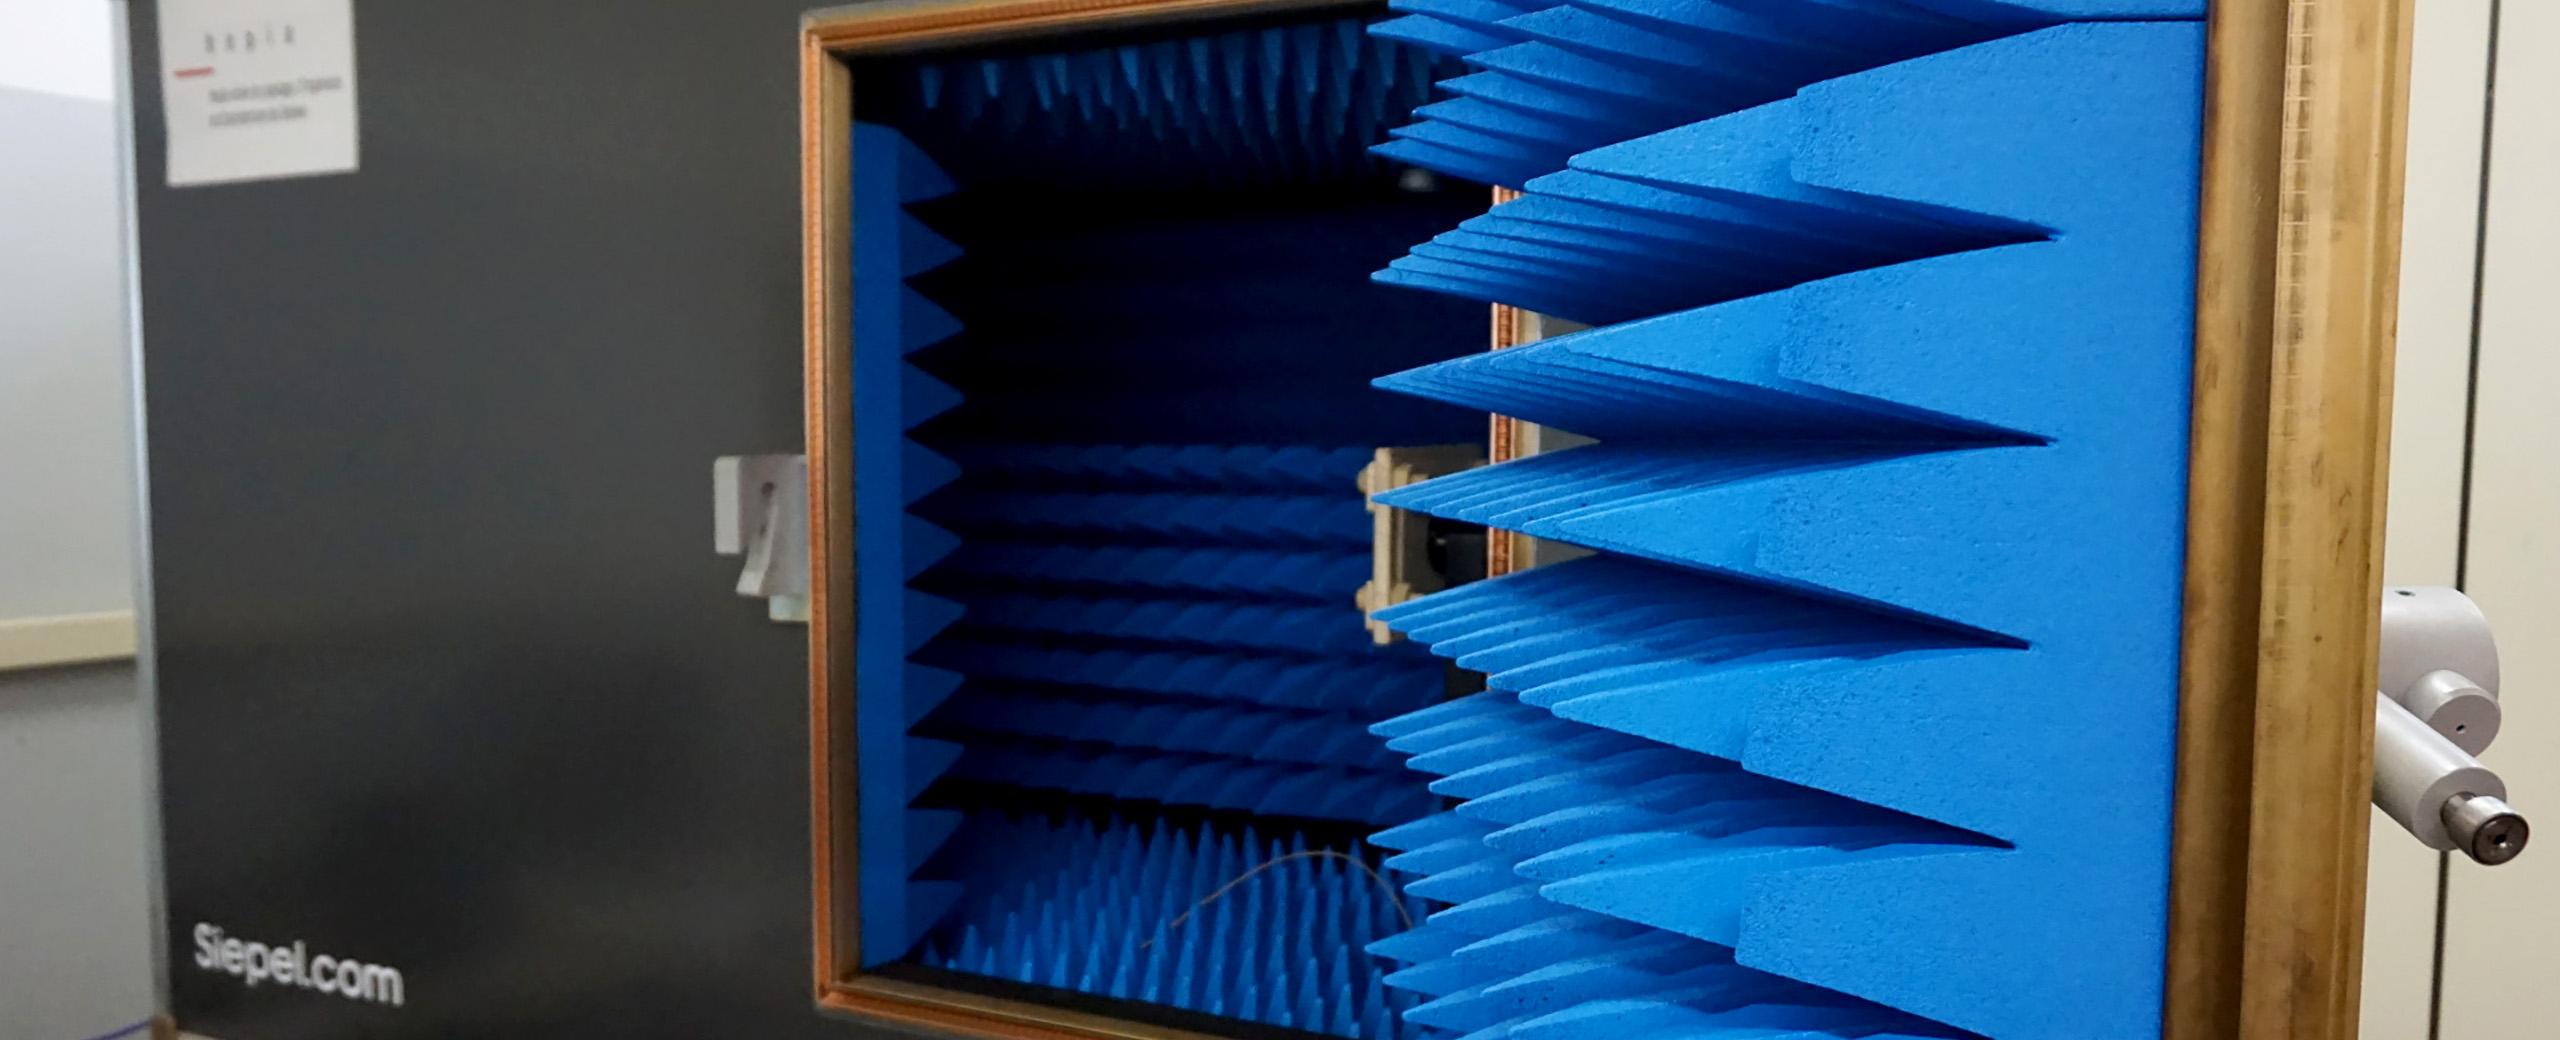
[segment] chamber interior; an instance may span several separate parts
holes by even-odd
[[[1413,995],[1379,985],[1390,964],[1364,949],[1412,922],[1361,836],[1433,812],[1438,800],[1367,726],[1447,697],[1449,673],[1418,647],[1373,644],[1353,596],[1370,574],[1371,521],[1356,479],[1376,447],[1481,441],[1483,415],[1382,394],[1370,379],[1481,348],[1485,311],[1468,302],[1372,284],[1370,272],[1485,206],[1483,188],[1440,181],[1367,152],[1446,72],[1428,54],[1364,34],[1366,14],[1188,25],[856,62],[853,190],[859,932],[865,969],[1205,1029],[1394,1038]]]

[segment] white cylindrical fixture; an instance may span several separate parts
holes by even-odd
[[[2452,670],[2465,676],[2494,699],[2500,690],[2499,662],[2489,623],[2476,604],[2460,591],[2446,587],[2394,586],[2383,590],[2379,636],[2377,686],[2386,694],[2405,703],[2405,695],[2424,675],[2439,670]]]
[[[2377,695],[2377,710],[2373,802],[2424,844],[2443,851],[2455,848],[2442,819],[2443,806],[2458,794],[2488,795],[2504,799],[2506,791],[2500,778],[2389,697]]]
[[[2439,670],[2425,674],[2397,698],[2412,714],[2467,754],[2476,756],[2486,750],[2498,734],[2502,719],[2502,705],[2489,693],[2457,671]]]

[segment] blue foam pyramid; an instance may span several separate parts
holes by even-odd
[[[1379,963],[1361,949],[1408,923],[1410,911],[1378,872],[1374,852],[1312,845],[1303,833],[1223,824],[1172,826],[1103,818],[984,814],[971,819],[949,854],[966,883],[955,921],[932,936],[918,960],[936,967],[1360,1040],[1403,1040],[1419,1032],[1399,1016],[1416,1000],[1380,984]]]
[[[2158,1033],[2180,583],[2202,34],[2192,12],[2129,4],[2052,4],[2030,13],[2046,21],[2144,16],[2185,20],[2065,22],[1805,84],[1779,100],[1578,153],[1510,202],[1380,276],[1385,280],[1593,320],[1599,327],[1384,378],[1381,386],[1567,428],[1599,442],[1438,479],[1380,496],[1398,506],[1601,550],[1600,555],[1453,590],[1382,614],[1382,620],[1488,678],[1492,691],[1378,727],[1482,833],[1451,829],[1414,864],[1451,900],[1424,927],[1463,936],[1532,929],[1474,957],[1437,939],[1403,945],[1443,1027],[1565,1040],[1628,1027],[1730,1035],[1974,1034],[1999,1038],[2139,1037]],[[1559,984],[1526,1021],[1484,996],[1531,964],[1512,953],[1533,935],[1573,950],[1633,948],[1669,935],[1731,952],[1732,963],[1827,996],[1733,1020],[1687,996],[1643,1002]],[[1973,21],[1988,5],[1845,2],[1790,6],[1850,21],[1889,8]],[[2099,818],[2053,816],[2054,799],[2109,807]],[[1830,1013],[1905,1015],[1843,1026]],[[1627,19],[1631,4],[1572,6]]]

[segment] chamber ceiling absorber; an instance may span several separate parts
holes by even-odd
[[[1442,802],[1368,726],[1444,700],[1448,669],[1421,646],[1373,644],[1353,596],[1370,575],[1371,521],[1356,482],[1377,446],[1478,439],[1481,414],[1382,396],[1367,384],[1377,373],[1467,353],[1481,340],[1481,306],[1369,284],[1365,273],[1432,229],[1481,208],[1481,192],[1399,184],[1405,166],[1365,148],[1427,95],[1438,58],[1365,32],[1366,19],[1329,16],[1111,43],[925,56],[857,70],[853,202],[859,932],[863,967],[931,982],[1103,1008],[1192,1028],[1276,1027],[1348,1037],[1400,1038],[1417,995],[1383,985],[1390,964],[1365,948],[1417,922],[1362,835],[1430,815]]]
[[[1407,966],[1386,981],[1425,998],[1406,1018],[1438,1034],[1493,1038],[1978,1036],[2083,1040],[2159,1035],[2190,360],[2202,41],[2199,5],[2166,0],[2078,3],[1586,1],[1557,6],[1399,0],[1411,17],[1379,29],[1445,49],[1477,69],[1382,152],[1526,191],[1382,271],[1379,280],[1598,323],[1586,331],[1407,371],[1380,386],[1559,427],[1598,440],[1381,495],[1395,505],[1599,550],[1595,556],[1459,588],[1386,612],[1383,620],[1488,678],[1491,690],[1376,726],[1455,808],[1377,836],[1428,911],[1421,926],[1373,947]]]

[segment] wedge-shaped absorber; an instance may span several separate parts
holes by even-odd
[[[1502,46],[1514,41],[1515,37],[1496,26],[1481,27],[1449,18],[1425,15],[1384,20],[1371,26],[1369,31],[1374,37],[1410,45],[1436,54],[1458,56]]]
[[[1365,728],[1372,721],[1428,703],[1444,690],[1441,668],[1411,646],[1375,647],[1350,600],[1368,574],[1369,520],[1354,489],[1372,450],[1307,446],[975,444],[956,451],[970,472],[968,487],[938,496],[929,509],[959,531],[1011,539],[961,548],[927,580],[964,604],[965,621],[926,646],[920,659],[965,677],[971,689],[928,723],[924,732],[967,746],[955,776],[980,783],[1373,825],[1401,822],[1430,809],[1434,799]]]
[[[1425,726],[1391,723],[1391,744],[1463,764],[1476,747],[1535,756],[1539,777],[1461,803],[1547,904],[1734,947],[1739,963],[1993,1038],[2124,1037],[2157,1034],[2185,470],[2202,27],[2188,21],[2060,25],[1824,82],[1744,119],[1740,143],[1712,132],[1721,121],[1580,156],[1512,235],[1562,228],[1573,256],[1529,254],[1540,271],[1590,269],[1593,257],[1682,256],[1677,228],[1713,225],[1709,206],[1737,205],[1807,224],[1758,226],[1752,249],[1855,222],[2043,230],[2035,239],[1880,265],[1390,379],[1437,398],[1567,425],[1601,443],[1434,480],[1381,496],[1388,503],[1598,548],[1612,555],[1468,587],[1397,608],[1388,621],[1448,655],[1477,658],[1510,705],[1438,709]],[[1607,771],[1607,757],[1569,769],[1571,731],[1518,720],[1520,710],[1737,763],[1747,775],[1814,791],[1820,799],[1748,792],[1729,814],[1712,808],[1721,777]],[[1516,888],[1440,910],[1432,925],[1535,922]],[[1765,619],[1784,649],[1719,657],[1695,647],[1751,648],[1770,635],[1719,635],[1738,618]],[[1515,271],[1475,280],[1559,292],[1552,279]],[[2055,799],[2110,807],[2101,819],[2055,817]],[[1785,143],[1782,169],[1750,157],[1761,134]],[[1738,607],[1734,595],[1793,599],[1789,608]],[[1467,766],[1501,782],[1517,767],[1497,759]],[[1998,839],[2007,849],[1945,841],[1945,831]],[[1585,638],[1551,643],[1535,620]],[[1704,1021],[1647,1009],[1641,1021]]]
[[[1344,711],[1380,718],[1424,705],[1441,695],[1441,672],[1435,663],[1399,654],[1348,658],[1314,658],[1284,655],[1176,650],[1098,644],[1079,646],[992,640],[956,635],[934,641],[920,656],[920,660],[977,677],[1159,695],[1209,703],[1256,705],[1316,711]]]
[[[1463,60],[1481,72],[1440,84],[1472,104],[1430,106],[1415,113],[1423,121],[1393,131],[1396,139],[1375,148],[1388,158],[1512,188],[1561,168],[1577,153],[1783,98],[1799,87],[1856,71],[2067,21],[2082,19],[2193,19],[2201,16],[2200,0],[2095,0],[1803,2],[1768,0],[1587,0],[1511,7],[1475,0],[1430,0],[1396,5],[1409,15],[1373,26],[1372,33]]]
[[[1897,199],[1939,210],[2008,210],[2065,237],[1853,273],[1768,295],[1561,338],[1520,356],[1471,359],[1393,380],[1491,410],[1545,417],[1605,438],[1602,446],[1399,490],[1390,499],[1590,544],[1890,604],[2026,639],[2051,600],[2038,575],[1998,564],[2030,530],[2067,538],[2045,502],[2065,479],[2097,506],[2105,484],[2133,476],[2174,481],[2183,422],[2164,422],[2158,408],[2183,409],[2185,364],[2165,348],[2142,354],[2124,344],[2186,342],[2193,173],[2181,160],[2194,154],[2192,28],[2167,24],[2143,27],[2069,26],[1938,56],[1808,89],[1796,180],[1818,190]],[[1869,438],[1880,432],[1870,416],[1941,427],[1900,431],[1905,451],[1983,443],[2052,441],[2052,447],[1942,452],[1849,466],[1801,464],[1806,448],[1702,443],[1708,439],[1754,437],[1754,422],[1797,401],[1803,413],[1755,436]],[[1917,554],[1887,570],[1816,546],[1891,527],[1906,541],[1925,531],[1957,555]],[[2092,50],[2157,71],[2016,104],[2017,96]],[[1666,536],[1664,525],[1695,526],[1702,515],[1717,515],[1736,538]],[[1659,153],[1650,179],[1691,180],[1676,152]],[[1631,406],[1603,416],[1592,400],[1631,387]],[[1583,385],[1533,386],[1537,374],[1568,369]],[[2124,194],[2059,190],[2046,179],[2115,186]],[[2136,355],[2141,363],[2120,367],[2089,363],[2106,350]],[[1845,411],[1857,421],[1822,429]]]
[[[974,476],[1027,486],[1060,489],[1215,489],[1241,491],[1341,493],[1355,487],[1360,470],[1371,460],[1373,448],[1308,446],[975,444],[950,450]]]
[[[1203,705],[1176,700],[1039,687],[981,684],[937,721],[936,732],[998,735],[1086,745],[1175,752],[1257,761],[1388,770],[1400,767],[1403,761],[1362,729],[1366,721],[1355,716],[1241,705]]]
[[[1295,550],[1236,547],[1151,546],[1060,544],[978,540],[960,547],[938,571],[976,584],[1055,591],[1082,590],[1099,593],[1210,594],[1254,600],[1339,605],[1370,576],[1370,554],[1344,548]]]
[[[1370,537],[1370,522],[1355,492],[1327,495],[1158,491],[1112,492],[977,491],[953,494],[932,505],[932,515],[957,528],[1002,535],[1186,544],[1245,544],[1305,547],[1366,545]]]
[[[1823,103],[1826,83],[1795,97],[1577,155],[1570,170],[1529,180],[1527,194],[1421,246],[1389,268],[1387,279],[1455,295],[1539,307],[1586,324],[1617,322],[1743,297],[1848,271],[2039,237],[2045,232],[2026,222],[1832,188],[1796,179],[1797,150],[1815,146],[1833,114]],[[1452,272],[1442,264],[1464,264],[1472,271]]]
[[[1203,807],[1265,816],[1390,826],[1429,812],[1435,800],[1402,771],[1253,760],[1246,758],[964,733],[967,743],[948,773],[956,779],[1025,789],[1107,797],[1131,802]],[[1121,739],[1148,740],[1144,735]]]
[[[1978,633],[2025,641],[2057,622],[2049,610],[2073,595],[2041,581],[2037,563],[2019,553],[2026,545],[2058,549],[2074,540],[2037,512],[2055,462],[2040,448],[1978,448],[1878,459],[1865,444],[1853,450],[1805,443],[1720,444],[1605,442],[1419,484],[1378,496],[1384,504],[1778,586],[1816,591],[1883,611],[1905,613]],[[1903,543],[1932,546],[1932,552],[1879,560],[1854,551],[1887,533]]]
[[[1439,907],[1421,927],[1373,945],[1370,952],[1410,965],[1386,977],[1386,985],[1431,998],[1408,1013],[1408,1021],[1443,1030],[1478,1031],[1514,1026],[1602,1001],[1642,1000],[1705,1015],[1742,1002],[1774,1008],[1766,1022],[1813,1031],[1834,1020],[1943,1036],[1952,1032],[1911,1016],[1735,964],[1732,948],[1734,907],[1755,876],[1865,858],[1946,855],[1989,844],[1977,835],[1735,770],[1730,763],[1548,718],[1497,690],[1380,725],[1416,755],[1414,768],[1469,782],[1459,808],[1378,834],[1372,843],[1402,851],[1383,865],[1407,877],[1407,897]],[[1545,849],[1527,856],[1502,836],[1540,835]],[[1700,884],[1694,874],[1722,870],[1724,883]],[[1537,813],[1506,825],[1488,819]]]
[[[854,344],[856,510],[871,521],[859,525],[856,550],[864,564],[857,578],[859,662],[855,679],[861,802],[861,944],[866,964],[905,954],[947,906],[955,891],[949,884],[907,879],[951,830],[948,815],[909,810],[908,803],[957,758],[959,746],[911,737],[906,728],[949,696],[957,677],[911,664],[907,658],[962,615],[960,604],[908,588],[907,583],[958,547],[957,536],[907,512],[912,504],[958,477],[959,467],[909,438],[913,428],[959,403],[959,393],[910,363],[908,355],[958,331],[958,322],[906,285],[906,279],[952,262],[961,252],[906,211],[907,205],[953,192],[951,180],[895,129],[857,122],[853,136]]]
[[[1215,647],[1310,655],[1345,654],[1377,653],[1358,613],[1340,606],[1272,604],[1230,599],[1044,597],[1000,595],[967,598],[967,614],[973,626],[1025,633],[1042,633],[1178,646]]]
[[[967,898],[922,954],[925,963],[952,970],[1110,997],[1134,1000],[1358,1040],[1394,1040],[1415,1034],[1398,1016],[1414,999],[1380,986],[1380,962],[1359,950],[1407,923],[1402,901],[1379,881],[1367,850],[1310,848],[1301,834],[1265,838],[1253,828],[1142,826],[1116,820],[981,817],[973,818],[946,858],[966,877]]]
[[[1757,366],[1701,369],[1697,354],[1685,345],[1722,331],[1699,328],[1708,323],[1664,318],[1573,333],[1506,350],[1469,356],[1376,380],[1383,389],[1477,407],[1541,424],[1613,440],[1704,438],[1925,442],[2035,443],[2029,435],[1875,399],[1863,399],[1764,376]]]

